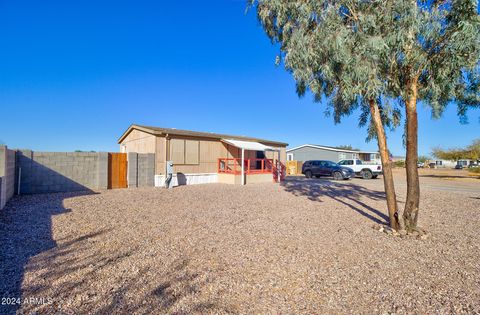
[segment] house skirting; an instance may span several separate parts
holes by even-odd
[[[260,183],[272,183],[273,181],[273,174],[269,173],[264,173],[266,174],[245,174],[245,184]],[[231,184],[241,185],[241,180],[242,176],[241,174],[235,175],[237,174],[231,174],[222,173],[218,174],[218,182],[220,183]]]
[[[213,183],[217,183],[232,184],[241,185],[241,175],[228,174],[220,173],[221,174],[213,173],[198,173],[188,174],[176,173],[178,174],[173,174],[172,181],[173,186],[189,185],[202,184]],[[260,183],[273,183],[273,176],[270,172],[265,174],[245,174],[245,184]],[[165,179],[165,175],[155,175],[155,187],[164,187]]]
[[[209,183],[218,183],[218,173],[199,173],[189,174],[177,173],[173,174],[172,181],[173,186],[186,185],[204,184]],[[164,187],[165,181],[165,175],[155,175],[155,187]]]

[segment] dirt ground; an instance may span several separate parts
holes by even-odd
[[[2,302],[0,313],[98,314],[284,313],[325,314],[413,314],[480,313],[480,180],[463,176],[464,171],[421,170],[422,196],[419,224],[431,234],[427,240],[395,237],[373,229],[372,225],[385,223],[387,218],[382,179],[338,181],[289,177],[282,186],[271,184],[254,184],[243,187],[215,184],[179,187],[171,190],[149,188],[36,195],[15,197],[0,214],[0,295]],[[404,170],[395,170],[400,209],[405,199]]]

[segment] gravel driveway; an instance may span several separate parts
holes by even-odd
[[[0,296],[7,305],[0,305],[0,313],[28,312],[77,314],[210,313],[306,313],[410,314],[415,313],[480,313],[480,190],[451,192],[423,189],[420,225],[432,233],[428,240],[404,239],[387,235],[371,228],[387,219],[381,180],[338,182],[290,177],[282,187],[272,184],[254,184],[243,187],[215,184],[179,187],[171,190],[149,188],[78,193],[65,193],[23,196],[14,198],[0,215]],[[399,187],[398,192],[401,208],[405,197],[404,188]],[[20,298],[17,304],[6,298]]]

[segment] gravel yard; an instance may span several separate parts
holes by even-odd
[[[382,180],[363,181],[359,179],[337,182],[325,179],[288,178],[284,185],[254,184],[243,187],[215,184],[179,187],[171,190],[149,188],[78,193],[62,193],[15,197],[0,214],[0,295],[3,299],[0,313],[28,312],[77,314],[208,313],[306,313],[410,314],[415,313],[480,313],[480,181],[463,183],[422,176],[422,193],[420,223],[431,235],[427,240],[393,237],[373,229],[372,225],[385,222],[386,214]],[[404,177],[397,176],[400,207],[405,199]],[[436,187],[466,187],[457,191],[445,191]],[[20,298],[14,302],[6,298]]]

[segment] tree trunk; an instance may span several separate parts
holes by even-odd
[[[410,232],[416,229],[417,225],[420,196],[420,192],[418,172],[418,125],[416,105],[417,101],[417,77],[407,83],[407,97],[405,102],[407,119],[406,124],[406,164],[407,186],[407,195],[403,217],[406,230]]]
[[[392,166],[389,155],[384,127],[382,122],[379,108],[377,104],[373,99],[369,101],[371,115],[376,131],[379,150],[380,153],[383,171],[383,177],[390,223],[390,227],[397,230],[400,229],[400,225],[398,213],[398,208],[392,171]]]

